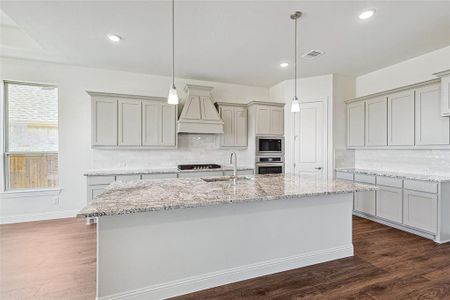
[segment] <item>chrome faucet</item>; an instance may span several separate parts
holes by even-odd
[[[234,152],[232,152],[230,156],[230,164],[232,164],[233,162],[233,158],[234,156],[233,176],[235,178],[237,178],[237,154]]]

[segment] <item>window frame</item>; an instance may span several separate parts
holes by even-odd
[[[3,80],[3,128],[3,147],[2,152],[3,191],[4,193],[27,192],[38,192],[47,191],[60,190],[59,184],[60,180],[59,167],[57,172],[58,182],[58,186],[52,187],[45,187],[39,188],[39,187],[15,189],[11,189],[9,180],[10,174],[10,167],[8,157],[8,155],[21,154],[39,155],[40,154],[58,154],[58,162],[59,160],[59,90],[57,86],[53,84],[46,84],[30,82],[18,81]],[[42,87],[55,88],[57,89],[58,119],[58,151],[9,151],[9,111],[8,86],[10,84]]]

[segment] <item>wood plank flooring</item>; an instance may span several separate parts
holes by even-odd
[[[175,298],[179,300],[202,299],[450,299],[450,244],[439,245],[429,240],[363,219],[354,216],[354,238],[355,256],[353,257],[262,277],[223,286]],[[0,226],[1,258],[0,299],[95,299],[95,226],[86,226],[82,219],[65,219],[51,221],[26,223]]]

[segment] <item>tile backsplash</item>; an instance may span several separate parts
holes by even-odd
[[[450,175],[450,150],[355,150],[355,168],[368,169],[387,171],[392,171],[414,173],[420,173],[442,175]]]
[[[116,169],[157,168],[174,168],[177,164],[196,163],[216,163],[222,165],[229,165],[229,158],[232,151],[237,153],[239,166],[252,166],[254,158],[249,154],[249,150],[227,150],[219,149],[217,141],[218,135],[210,134],[178,134],[178,149],[149,150],[141,149],[133,150],[106,150],[94,149],[92,155],[92,169]]]

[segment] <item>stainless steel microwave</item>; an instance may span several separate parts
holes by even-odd
[[[257,136],[256,139],[256,155],[259,156],[263,156],[267,155],[274,156],[280,156],[284,155],[284,137],[268,136]]]

